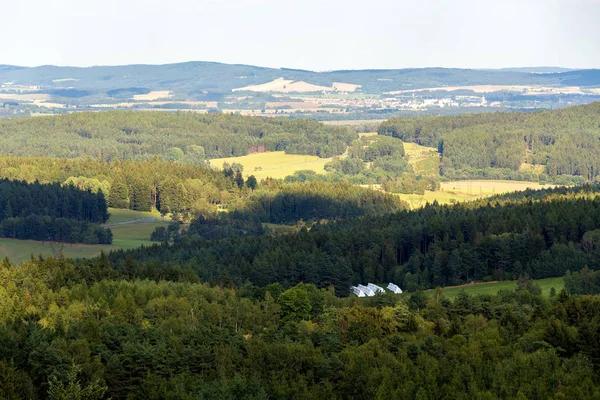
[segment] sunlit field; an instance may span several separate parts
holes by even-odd
[[[220,169],[225,162],[230,163],[241,163],[244,167],[243,174],[245,178],[253,174],[259,181],[267,177],[278,179],[291,175],[300,170],[311,170],[320,173],[325,173],[324,165],[332,160],[331,158],[320,158],[315,156],[287,154],[281,150],[276,152],[267,152],[238,157],[222,158],[210,160],[211,165]]]

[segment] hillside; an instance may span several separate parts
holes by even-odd
[[[592,181],[600,172],[600,147],[597,142],[600,131],[600,102],[587,105],[550,111],[476,114],[466,114],[454,117],[395,118],[381,123],[378,134],[395,137],[407,142],[413,142],[438,149],[442,156],[441,173],[449,179],[479,178],[535,180],[540,172],[549,176],[574,175]]]

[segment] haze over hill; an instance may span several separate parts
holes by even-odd
[[[368,119],[427,112],[448,114],[515,109],[557,108],[600,100],[600,70],[569,70],[551,67],[492,70],[441,68],[384,69],[378,70],[345,70],[321,72],[284,68],[271,68],[248,65],[207,62],[187,62],[178,64],[77,67],[42,66],[36,67],[0,65],[0,104],[4,106],[0,117],[35,114],[53,114],[76,110],[137,109],[210,111],[215,110],[265,116],[283,114],[321,119]],[[420,89],[431,89],[425,92],[414,92]]]
[[[39,85],[46,89],[71,89],[84,90],[96,93],[106,90],[136,87],[154,90],[167,89],[185,92],[192,94],[196,91],[221,92],[249,85],[263,84],[279,78],[297,81],[305,81],[312,84],[330,86],[335,82],[344,82],[363,86],[364,92],[375,93],[382,91],[454,85],[498,84],[562,85],[600,86],[600,70],[569,70],[549,68],[516,68],[496,70],[478,70],[446,68],[422,68],[367,70],[344,70],[321,72],[284,68],[279,69],[247,65],[197,61],[162,65],[136,65],[77,67],[44,66],[34,67],[24,67],[8,65],[0,65],[0,83],[12,82],[18,85]],[[548,73],[531,73],[545,70],[553,71]]]

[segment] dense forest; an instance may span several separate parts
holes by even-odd
[[[0,264],[0,390],[0,398],[9,399],[273,399],[531,399],[600,399],[598,368],[600,364],[600,298],[589,296],[573,296],[564,291],[549,299],[541,297],[535,284],[523,277],[516,290],[476,297],[461,293],[451,302],[439,290],[426,297],[422,292],[407,296],[387,294],[365,299],[335,297],[333,289],[321,290],[312,285],[302,284],[285,289],[277,284],[261,289],[246,285],[235,289],[182,280],[171,281],[95,279],[92,270],[77,267],[64,258],[36,259],[16,267],[6,260]]]
[[[451,117],[394,118],[382,123],[379,128],[379,134],[395,137],[407,142],[413,142],[438,148],[442,156],[441,175],[477,177],[482,176],[485,170],[491,168],[518,172],[524,162],[531,166],[544,165],[548,176],[565,175],[578,175],[589,181],[594,180],[600,173],[600,147],[597,142],[600,132],[600,102],[587,105],[550,111],[468,114]]]
[[[29,183],[22,181],[11,181],[7,179],[0,179],[0,222],[5,219],[16,217],[25,217],[33,214],[61,218],[83,220],[94,223],[105,223],[108,219],[107,205],[103,192],[93,193],[88,190],[82,190],[70,185],[63,186],[57,183],[51,184]]]
[[[12,181],[3,178],[0,182],[0,236],[8,238],[66,242],[70,243],[105,244],[113,243],[111,230],[103,228],[98,224],[106,222],[109,216],[106,201],[103,192],[94,193],[89,190],[80,190],[71,185],[62,186],[58,184],[41,184],[36,182],[29,184],[23,181]]]
[[[342,154],[353,139],[359,136],[348,128],[328,126],[314,121],[302,119],[264,118],[216,113],[208,114],[116,111],[97,113],[79,113],[43,118],[25,118],[0,121],[0,147],[4,155],[74,158],[88,157],[107,161],[115,159],[145,159],[157,157],[167,160],[198,164],[204,162],[205,158],[217,158],[246,155],[253,148],[264,146],[269,151],[284,150],[289,153],[329,157]]]
[[[395,196],[355,186],[345,183],[333,183],[329,184],[313,182],[288,184],[274,181],[260,187],[253,191],[246,202],[246,206],[233,213],[232,217],[239,219],[256,219],[264,222],[289,224],[299,221],[310,221],[344,219],[369,215],[383,215],[409,207]]]
[[[333,286],[339,295],[347,295],[351,284],[392,281],[409,291],[478,281],[516,279],[523,274],[536,278],[563,276],[567,270],[578,271],[587,266],[595,270],[600,252],[595,239],[600,228],[600,187],[587,186],[573,189],[561,188],[535,192],[529,197],[518,194],[451,206],[429,205],[416,211],[402,211],[380,216],[368,216],[313,224],[310,228],[284,235],[238,236],[226,239],[226,235],[219,235],[224,240],[214,240],[205,234],[208,229],[197,228],[198,235],[190,234],[174,244],[111,253],[108,258],[112,270],[125,274],[132,270],[138,271],[140,278],[159,279],[169,274],[197,275],[201,280],[215,283],[232,282],[239,285],[246,281],[261,287],[273,283],[280,283],[286,287],[301,282],[316,284],[320,288]],[[97,260],[81,261],[95,270],[101,270]]]

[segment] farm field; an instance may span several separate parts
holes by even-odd
[[[168,221],[156,221],[154,222],[145,222],[127,223],[110,227],[113,234],[113,243],[109,245],[93,245],[45,242],[0,238],[0,258],[8,257],[14,263],[19,263],[29,259],[33,255],[51,256],[61,254],[67,257],[91,257],[99,255],[101,251],[108,252],[112,250],[137,248],[143,245],[150,245],[155,243],[149,240],[151,234],[157,226],[168,226]],[[108,224],[129,222],[140,219],[153,218],[160,218],[160,214],[127,210],[108,209],[111,214]]]
[[[501,290],[515,290],[517,287],[517,281],[498,281],[500,282],[480,283],[453,287],[443,288],[443,293],[446,298],[452,300],[463,290],[470,295],[495,295]],[[564,287],[564,282],[562,277],[555,278],[549,278],[536,280],[534,281],[542,290],[542,295],[545,297],[549,297],[551,288],[555,289],[558,294]],[[434,290],[429,290],[425,292],[429,295],[433,295]]]
[[[148,212],[137,211],[125,209],[121,209],[109,208],[110,218],[107,222],[107,224],[113,224],[134,221],[136,220],[150,218],[159,219],[162,217],[158,211]]]
[[[441,189],[442,191],[463,193],[484,196],[489,196],[514,191],[530,189],[536,189],[551,188],[557,186],[549,184],[542,185],[536,182],[513,181],[505,180],[467,180],[463,181],[441,182]]]
[[[416,174],[419,174],[431,176],[439,176],[439,171],[440,157],[436,148],[423,146],[413,143],[405,142],[404,145],[405,152],[408,157],[408,161],[412,166]]]
[[[460,181],[442,182],[440,190],[436,191],[425,191],[424,195],[414,194],[396,194],[403,200],[407,201],[411,208],[417,208],[423,206],[428,202],[436,201],[441,204],[448,204],[457,202],[474,200],[499,194],[530,189],[540,189],[553,187],[556,185],[542,185],[536,182],[511,181],[501,180],[469,180],[467,181]]]
[[[320,158],[315,156],[287,154],[283,151],[278,151],[274,152],[269,152],[253,154],[245,156],[214,159],[210,160],[211,165],[217,168],[221,169],[224,163],[241,163],[244,167],[243,175],[246,179],[249,175],[254,175],[259,180],[269,177],[277,179],[284,178],[289,175],[293,175],[295,171],[306,170],[312,170],[318,173],[325,173],[324,165],[332,160],[331,158]]]

